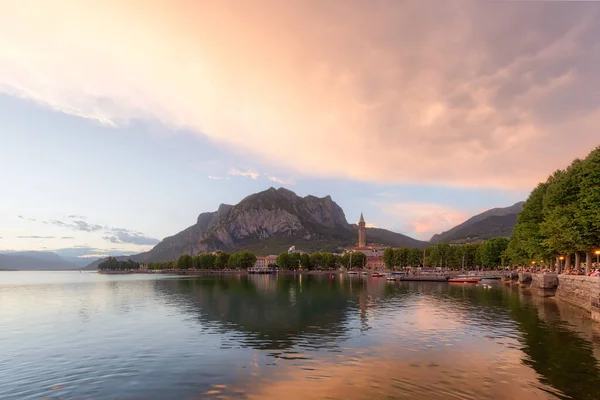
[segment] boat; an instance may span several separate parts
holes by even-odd
[[[369,272],[363,271],[359,274],[364,275],[368,275],[368,273]]]
[[[350,275],[358,275],[358,272],[356,271],[347,271],[346,273]]]
[[[394,275],[390,275],[386,277],[386,280],[391,281],[396,281],[397,279]]]
[[[436,275],[407,275],[397,278],[401,281],[412,281],[433,282],[447,282],[447,278],[446,276]]]
[[[450,283],[476,283],[480,282],[481,278],[477,277],[457,277],[453,278],[449,278],[448,281]]]
[[[377,272],[375,272],[371,274],[371,277],[384,277],[385,275],[381,273]]]

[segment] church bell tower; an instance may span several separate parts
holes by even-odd
[[[361,212],[359,223],[358,221],[358,247],[366,247],[367,244],[366,239],[366,226],[363,215]]]

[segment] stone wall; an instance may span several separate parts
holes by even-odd
[[[530,287],[532,291],[539,295],[546,297],[555,296],[559,282],[557,277],[558,275],[554,273],[542,273],[538,274],[531,274],[531,282]]]
[[[597,303],[600,296],[600,277],[594,277],[571,275],[558,275],[559,284],[556,293],[556,297],[581,307],[589,311],[592,311],[592,303]]]

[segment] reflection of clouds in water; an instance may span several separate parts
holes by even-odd
[[[281,364],[278,368],[231,386],[244,392],[249,399],[320,399],[324,398],[343,399],[411,398],[442,399],[460,398],[465,399],[542,399],[555,398],[548,393],[560,394],[551,388],[539,384],[535,372],[521,363],[522,352],[514,349],[497,358],[492,347],[482,351],[470,351],[467,357],[463,352],[449,349],[424,351],[417,354],[397,353],[397,348],[386,346],[370,350],[372,355],[346,353],[330,359],[311,360],[309,365]]]

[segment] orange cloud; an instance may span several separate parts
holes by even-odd
[[[600,49],[589,47],[587,38],[600,35],[595,21],[599,8],[592,5],[541,7],[535,4],[470,4],[457,8],[445,3],[434,10],[422,2],[380,2],[376,7],[364,2],[274,1],[262,0],[228,2],[159,1],[0,0],[0,92],[34,101],[60,111],[117,126],[136,118],[157,120],[174,129],[181,128],[254,154],[266,163],[311,176],[481,187],[527,188],[597,144],[600,119],[600,81],[592,68]]]

